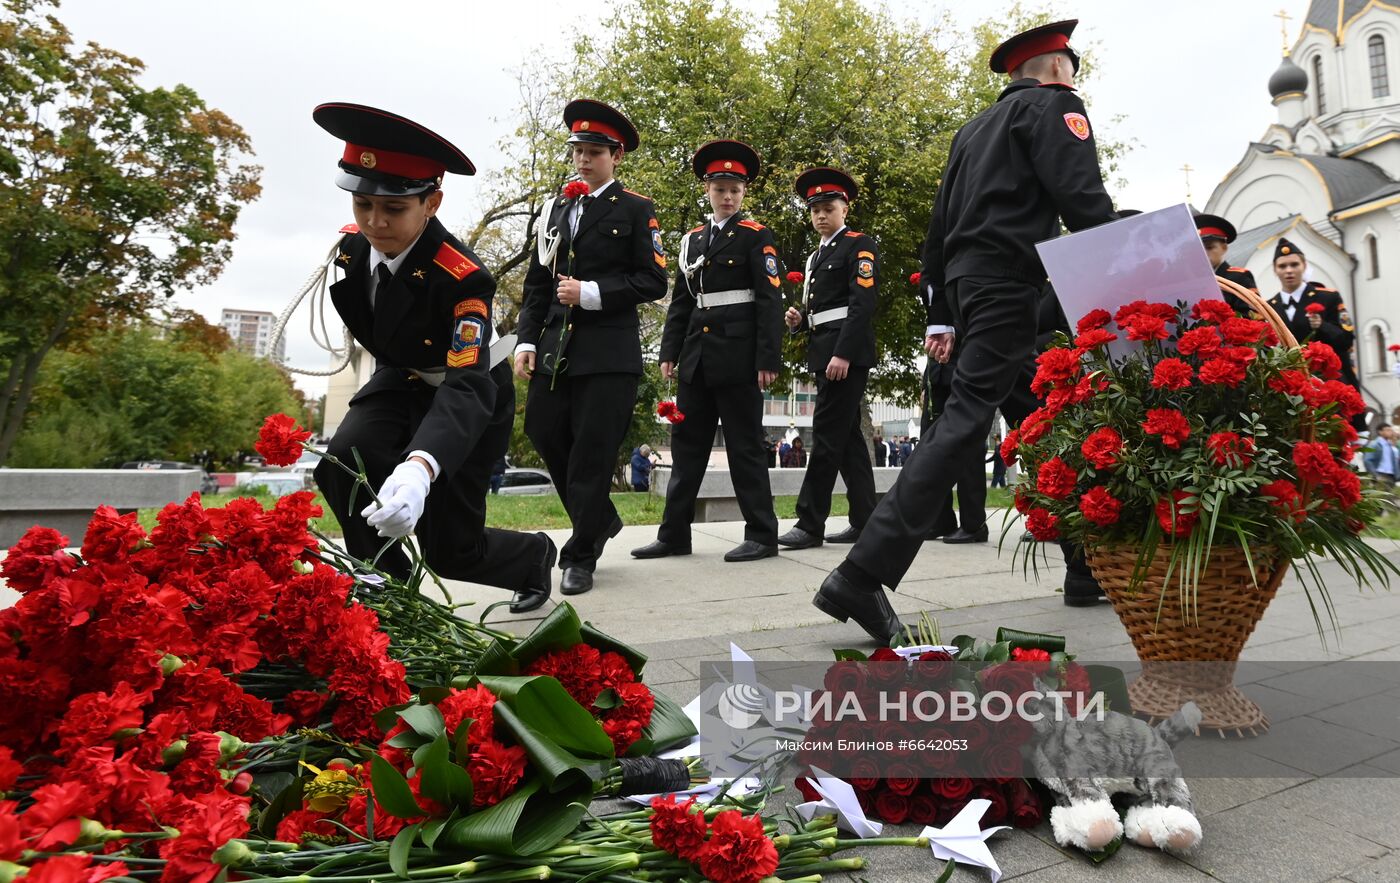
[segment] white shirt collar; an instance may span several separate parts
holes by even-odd
[[[716,219],[712,213],[711,218],[711,225],[718,231],[722,231],[728,223],[734,219],[737,216],[738,212],[737,212],[722,220]]]
[[[410,245],[395,257],[391,259],[376,249],[372,247],[369,262],[369,272],[371,277],[375,276],[379,264],[383,263],[387,265],[390,272],[396,275],[408,256],[421,238],[422,232]],[[426,232],[426,225],[423,231]]]
[[[821,244],[820,242],[821,247],[825,247],[840,236],[847,229],[847,225],[844,225],[834,233],[833,233],[831,237],[822,239]]]
[[[1288,291],[1282,292],[1282,297],[1285,303],[1299,300],[1307,287],[1307,283],[1305,281],[1299,288],[1293,291]]]
[[[610,186],[615,183],[615,179],[609,179],[609,180],[595,189],[591,190],[588,195],[596,198],[606,190]]]

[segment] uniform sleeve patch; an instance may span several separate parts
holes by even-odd
[[[665,253],[659,229],[652,229],[652,237],[653,247],[657,261],[661,266],[665,267]]]
[[[353,223],[349,223],[340,228],[340,233],[345,234],[354,234],[359,232],[359,228],[357,224]]]
[[[764,225],[752,220],[745,219],[738,222],[738,225],[752,230],[759,231],[765,229]]]
[[[875,260],[875,254],[872,252],[863,250],[857,253],[857,259],[866,258],[871,260]]]
[[[472,273],[480,269],[479,265],[468,258],[448,243],[444,242],[439,249],[434,259],[435,263],[459,281],[465,278]]]
[[[447,357],[447,366],[455,368],[468,367],[478,362],[483,341],[485,337],[485,320],[471,315],[467,315],[456,320],[452,342]]]
[[[771,254],[765,254],[764,265],[765,271],[769,278],[770,283],[776,287],[780,285],[778,277],[779,273],[778,261],[775,255]]]
[[[868,257],[863,257],[857,261],[856,272],[857,276],[862,279],[873,279],[875,268],[874,261]]]
[[[1071,133],[1081,141],[1087,140],[1090,135],[1090,129],[1088,120],[1084,115],[1076,112],[1077,113],[1066,113],[1063,117],[1065,122]]]
[[[484,318],[489,315],[489,308],[485,301],[473,298],[462,301],[457,304],[454,309],[454,318],[458,318],[470,314],[478,315]]]

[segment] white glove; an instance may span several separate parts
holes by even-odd
[[[361,513],[367,520],[368,525],[377,529],[380,536],[398,538],[409,535],[422,515],[426,499],[430,489],[431,478],[426,467],[419,463],[409,460],[397,466],[378,491],[379,503],[371,502]]]

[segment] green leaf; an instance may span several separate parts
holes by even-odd
[[[555,679],[547,677],[503,677],[489,676],[480,678],[480,682],[498,697],[498,707],[502,702],[511,707],[523,724],[570,753],[587,758],[610,758],[613,754],[612,742],[591,714],[574,700]]]
[[[387,744],[393,747],[407,749],[415,749],[429,741],[423,736],[412,730],[408,730],[395,735],[387,740]]]
[[[576,828],[583,817],[591,794],[591,782],[569,790],[552,793],[542,790],[542,782],[535,777],[524,783],[511,795],[496,805],[473,813],[447,826],[438,838],[436,847],[444,851],[469,853],[493,853],[510,856],[528,856],[553,847]]]
[[[593,703],[593,708],[599,711],[608,711],[621,705],[622,701],[615,689],[609,688],[602,691]]]
[[[988,648],[982,658],[987,662],[998,663],[1005,662],[1010,659],[1010,646],[1007,642],[999,640]]]
[[[998,627],[995,637],[997,642],[1006,642],[1012,647],[1024,649],[1042,649],[1052,653],[1066,650],[1066,637],[1042,633],[1028,632],[1006,627]]]
[[[418,775],[422,781],[421,790],[424,795],[446,807],[471,809],[473,786],[470,776],[464,768],[451,760],[449,756],[450,749],[446,733],[439,735],[427,748],[418,766]]]
[[[864,652],[854,649],[835,649],[833,654],[836,661],[852,661],[863,662],[868,661],[868,656]]]
[[[263,811],[259,819],[258,830],[263,836],[275,839],[277,826],[284,817],[291,812],[302,808],[304,782],[300,778],[294,778],[292,782],[276,794],[270,803]]]
[[[412,818],[425,815],[424,810],[418,805],[406,780],[401,773],[382,757],[376,754],[371,759],[371,777],[374,796],[377,802],[389,813],[400,818]]]
[[[413,703],[404,703],[384,708],[375,714],[373,718],[375,724],[380,731],[386,733],[393,728],[397,721],[399,712],[411,706]]]
[[[497,702],[493,709],[497,726],[510,734],[526,752],[531,767],[543,781],[545,789],[552,791],[572,790],[582,782],[594,778],[594,771],[599,763],[586,761],[547,737],[544,732],[524,721],[509,703]],[[610,739],[607,746],[609,760],[613,749]],[[601,733],[601,728],[590,716],[593,726]]]
[[[445,828],[459,817],[459,811],[454,807],[446,818],[435,818],[422,823],[421,839],[424,845],[431,849],[435,844],[438,838]]]
[[[1089,676],[1092,691],[1104,693],[1109,708],[1120,711],[1125,714],[1130,714],[1131,705],[1123,671],[1113,666],[1094,664],[1084,665],[1084,667]]]
[[[689,743],[697,734],[694,724],[679,706],[667,696],[654,692],[654,707],[651,721],[643,731],[642,737],[627,750],[627,757],[649,756],[657,752]]]
[[[584,642],[604,652],[615,652],[624,657],[632,671],[641,679],[647,656],[634,648],[597,629],[590,623],[584,622],[579,628],[580,636]]]
[[[404,828],[394,837],[389,850],[389,865],[395,875],[402,879],[408,879],[408,861],[411,849],[417,837],[422,823],[415,823]]]
[[[430,741],[445,733],[446,728],[444,719],[440,711],[434,705],[416,704],[408,707],[399,712],[398,716],[415,732]]]

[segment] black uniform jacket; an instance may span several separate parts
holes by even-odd
[[[359,232],[347,233],[341,241],[336,263],[347,275],[329,287],[333,304],[358,343],[373,355],[380,366],[350,403],[381,392],[423,394],[427,384],[408,371],[446,371],[445,381],[433,392],[432,406],[403,453],[424,449],[436,459],[445,477],[454,474],[492,419],[497,386],[491,377],[489,341],[495,280],[477,257],[433,217],[388,286],[377,291],[373,308],[369,298],[370,242]]]
[[[995,104],[968,122],[954,138],[924,245],[921,280],[942,292],[947,283],[968,275],[1018,279],[1039,287],[1047,276],[1035,249],[1036,243],[1058,236],[1060,221],[1073,232],[1116,219],[1112,203],[1104,187],[1094,140],[1083,103],[1069,86],[1021,78],[1006,87]],[[951,324],[951,311],[941,305],[938,324]]]
[[[1235,283],[1258,294],[1258,290],[1256,282],[1251,271],[1246,268],[1231,266],[1227,262],[1223,262],[1213,270],[1215,275]],[[1222,290],[1221,294],[1229,305],[1237,312],[1247,316],[1253,313],[1248,304],[1233,294]]]
[[[567,211],[573,201],[556,197],[548,225],[561,233],[553,268],[540,265],[535,251],[524,284],[524,298],[517,330],[519,342],[536,345],[536,371],[550,374],[566,320],[571,327],[564,351],[565,374],[643,373],[637,305],[662,298],[667,288],[666,260],[651,199],[627,190],[616,180],[599,194],[580,219],[577,233],[571,236]],[[569,310],[556,299],[558,275],[598,283],[602,307],[598,310],[586,310],[581,305]]]
[[[1352,320],[1339,293],[1336,290],[1308,281],[1300,298],[1292,320],[1288,319],[1286,307],[1281,293],[1275,294],[1268,302],[1283,319],[1300,343],[1311,339],[1327,343],[1335,351],[1342,363],[1342,380],[1354,386],[1358,385],[1351,359],[1351,351],[1354,341],[1354,332]],[[1322,326],[1314,331],[1309,324],[1306,307],[1315,303],[1324,306]]]
[[[678,266],[660,348],[660,361],[677,363],[682,381],[693,383],[698,368],[706,386],[754,384],[758,370],[780,370],[783,303],[780,289],[782,269],[771,230],[739,213],[729,219],[720,234],[711,236],[712,225],[709,221],[687,233],[688,247],[684,253],[691,263],[704,259],[688,279],[683,268]],[[754,302],[700,308],[696,295],[735,290],[752,290]]]
[[[878,246],[869,235],[845,229],[837,233],[829,245],[820,248],[807,262],[808,288],[807,317],[835,308],[848,307],[846,319],[825,323],[812,328],[807,349],[808,368],[815,373],[823,374],[832,356],[844,358],[854,367],[875,367],[877,358],[874,316],[877,306],[880,275]]]

